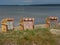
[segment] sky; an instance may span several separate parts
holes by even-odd
[[[60,0],[0,0],[0,5],[23,5],[36,4],[60,4]]]

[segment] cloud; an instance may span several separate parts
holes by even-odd
[[[32,0],[23,0],[23,2],[32,2]]]
[[[11,0],[14,2],[32,2],[32,0]]]

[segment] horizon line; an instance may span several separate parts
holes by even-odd
[[[60,4],[25,4],[28,5],[60,5]],[[18,4],[0,4],[1,5],[20,5]],[[21,5],[22,5],[22,4],[21,3]]]

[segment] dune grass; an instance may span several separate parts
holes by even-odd
[[[10,31],[5,33],[1,32],[3,33],[0,33],[0,45],[57,45],[56,38],[57,40],[57,37],[49,32],[49,29],[43,28],[36,28],[38,29],[30,30],[25,30],[21,31],[19,30],[15,31],[14,29],[14,31]]]

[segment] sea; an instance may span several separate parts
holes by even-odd
[[[28,18],[29,17],[30,18],[34,18],[35,19],[34,23],[35,25],[38,24],[42,24],[46,23],[46,20],[45,19],[50,16],[57,16],[58,18],[58,22],[60,22],[60,6],[0,6],[0,26],[1,28],[1,23],[2,19],[7,18],[14,18],[14,25],[17,26],[19,25],[20,21],[20,19],[25,17]]]

